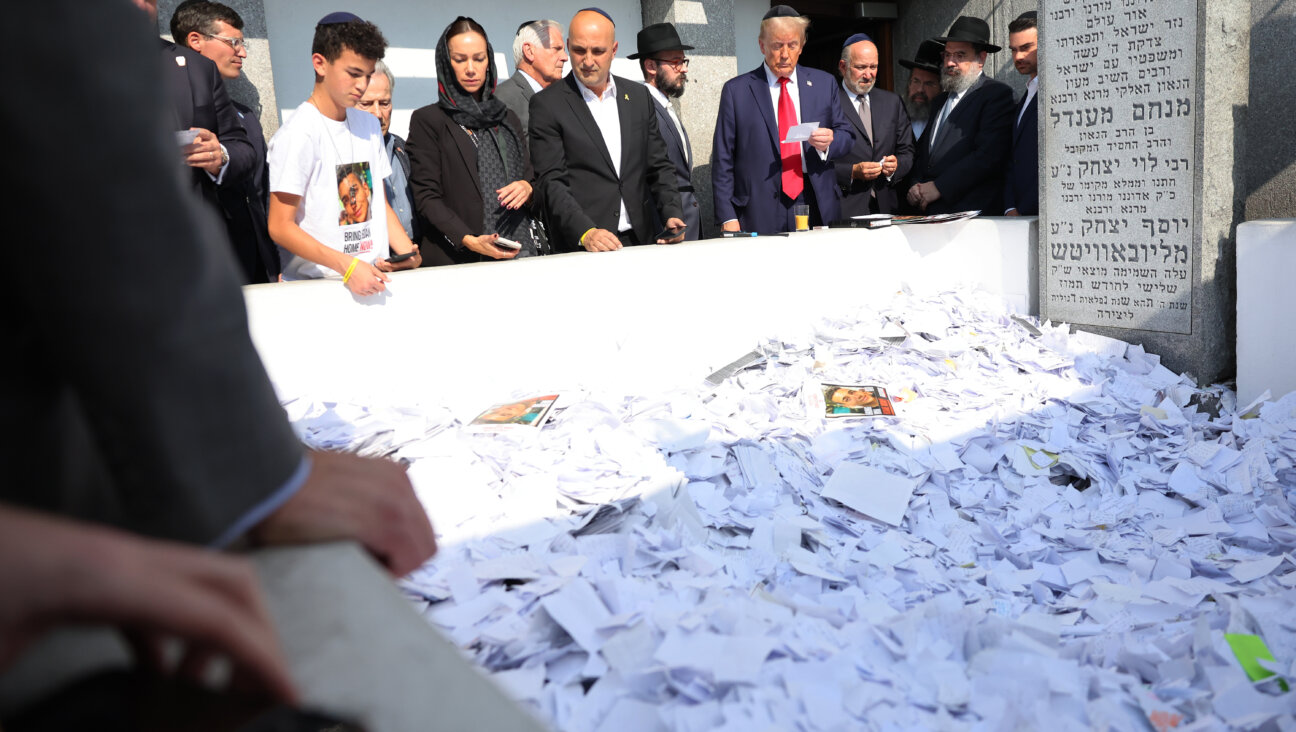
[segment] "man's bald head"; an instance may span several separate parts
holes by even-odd
[[[573,72],[579,81],[592,91],[601,94],[608,84],[612,60],[617,50],[614,25],[610,19],[601,13],[593,10],[582,10],[573,17],[568,30],[568,53]]]

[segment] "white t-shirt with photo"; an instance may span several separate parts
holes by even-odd
[[[303,200],[296,213],[295,222],[308,234],[324,245],[369,263],[389,257],[385,192],[382,182],[391,172],[378,120],[374,115],[348,108],[345,122],[327,118],[309,101],[299,106],[271,140],[268,149],[270,191],[302,196]],[[284,280],[313,279],[340,274],[279,247]]]

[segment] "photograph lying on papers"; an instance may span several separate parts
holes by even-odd
[[[978,209],[973,211],[967,211],[941,214],[896,216],[892,217],[893,224],[918,224],[939,223],[969,219],[977,216],[981,213]]]
[[[540,429],[549,418],[559,394],[534,397],[493,405],[473,419],[467,426],[470,430],[480,432],[493,432],[522,429]]]
[[[817,385],[817,390],[812,390],[811,395],[821,402],[824,416],[828,418],[839,418],[885,416],[895,416],[893,404],[885,388],[872,385],[850,385],[823,383]]]

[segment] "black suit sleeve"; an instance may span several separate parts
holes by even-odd
[[[212,91],[212,99],[217,122],[217,129],[211,130],[225,148],[230,159],[220,184],[242,184],[254,176],[258,164],[257,157],[241,120],[229,96],[218,70],[214,64],[204,58],[203,72]]]
[[[21,439],[3,441],[4,498],[91,519],[110,521],[145,534],[208,543],[283,485],[299,466],[303,455],[250,340],[242,296],[220,226],[191,193],[164,110],[156,41],[130,4],[51,0],[12,7],[10,20],[25,31],[12,37],[12,52],[48,73],[15,76],[15,98],[44,100],[46,114],[35,116],[9,104],[0,113],[15,165],[31,178],[21,210],[68,264],[45,269],[39,278],[17,277],[0,293],[8,337],[20,345],[0,368],[15,394],[1,395],[7,420],[31,420]],[[67,160],[92,160],[108,174],[92,194],[77,198],[75,216],[68,216],[67,167],[49,164],[50,150]],[[113,64],[105,64],[82,44],[49,44],[50,36],[64,33],[117,39]],[[81,480],[58,483],[54,476],[81,476],[106,475],[100,495],[87,497]],[[112,110],[97,121],[96,135],[85,135],[85,109]],[[61,79],[58,94],[48,94],[47,78]],[[9,410],[16,401],[30,411]]]
[[[649,188],[655,203],[655,207],[663,222],[671,218],[683,218],[683,209],[680,199],[674,165],[671,161],[663,138],[661,134],[652,100],[645,90],[644,94],[647,107],[641,111],[647,119],[648,135],[646,141],[646,160]],[[643,239],[646,244],[657,232],[653,231],[648,233]],[[624,140],[622,144],[635,144],[635,140]]]
[[[532,97],[529,124],[529,139],[531,158],[545,205],[548,223],[557,237],[559,246],[564,249],[579,248],[580,236],[597,225],[571,195],[569,173],[567,168],[562,125],[555,108],[564,103],[557,92],[547,94],[542,92]]]
[[[469,195],[452,196],[450,188],[460,186],[473,187],[468,174],[460,165],[453,169],[443,164],[447,153],[455,153],[456,142],[441,135],[449,129],[441,123],[445,116],[432,105],[415,111],[411,117],[407,145],[411,166],[410,184],[417,214],[445,236],[452,246],[461,249],[463,236],[477,236],[482,216],[480,198],[476,191],[458,191]],[[459,210],[446,202],[451,197],[476,199],[479,203],[476,211]],[[471,216],[479,223],[471,227],[464,218]]]
[[[915,148],[911,122],[902,104],[896,103],[893,108],[895,109],[893,123],[898,132],[894,154],[897,159],[897,168],[892,177],[891,187],[900,187],[912,168],[914,162]]]

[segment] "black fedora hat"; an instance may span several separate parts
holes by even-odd
[[[933,39],[929,39],[922,42],[913,60],[900,60],[899,63],[903,66],[910,69],[920,69],[939,74],[944,48],[944,43]]]
[[[670,23],[663,22],[650,25],[643,28],[637,35],[637,52],[628,56],[629,59],[648,58],[662,51],[681,50],[692,50],[694,47],[682,43],[674,26]]]
[[[935,39],[946,43],[953,42],[965,42],[970,43],[982,50],[992,53],[1000,51],[1001,47],[989,43],[990,31],[988,24],[982,19],[969,16],[961,16],[951,25],[947,36]]]

